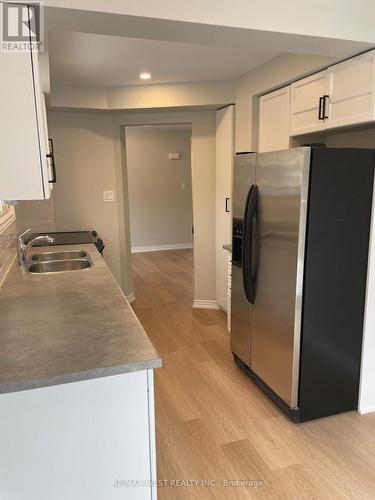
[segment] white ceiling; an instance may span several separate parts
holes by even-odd
[[[265,51],[255,46],[245,47],[230,47],[122,37],[76,32],[56,31],[49,33],[49,48],[51,79],[54,84],[69,85],[112,86],[218,80],[222,80],[236,78],[276,56],[276,52]],[[139,74],[142,70],[152,73],[152,79],[144,82],[139,79]]]

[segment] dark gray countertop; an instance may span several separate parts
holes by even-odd
[[[87,270],[38,275],[23,271],[14,263],[0,291],[0,394],[66,383],[129,372],[161,367],[161,359],[100,255],[92,244],[64,246],[63,250],[80,249],[89,252],[95,266]],[[27,255],[56,250],[50,247],[31,248]]]

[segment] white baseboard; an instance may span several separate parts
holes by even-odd
[[[135,296],[134,292],[129,293],[131,294],[126,295],[126,298],[129,303],[129,304],[133,302],[135,300]]]
[[[362,415],[370,413],[375,412],[375,405],[369,405],[371,406],[360,407],[358,408],[358,412]]]
[[[193,303],[193,308],[196,309],[204,309],[215,310],[219,310],[220,308],[216,301],[212,300],[205,300],[195,299]]]
[[[183,243],[179,244],[170,244],[164,245],[142,246],[135,246],[131,247],[131,253],[153,252],[154,251],[174,250],[185,249],[192,249],[193,247],[193,243]]]

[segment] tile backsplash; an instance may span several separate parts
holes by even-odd
[[[10,223],[4,230],[0,231],[0,285],[2,284],[11,264],[16,252],[16,236],[25,230],[29,228],[34,232],[45,231],[55,231],[54,208],[52,199],[40,201],[25,201],[19,202],[16,206],[16,215],[17,219]]]
[[[20,201],[16,206],[17,228],[17,232],[20,233],[29,228],[34,232],[51,232],[55,231],[55,225],[54,206],[51,198],[47,200]]]
[[[0,234],[0,285],[2,283],[16,252],[16,221],[12,221]]]

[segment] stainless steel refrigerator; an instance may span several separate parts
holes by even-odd
[[[375,158],[375,151],[367,149],[336,149],[303,147],[279,152],[236,155],[233,190],[232,290],[231,347],[236,363],[259,386],[295,421],[305,421],[357,408],[364,311]]]

